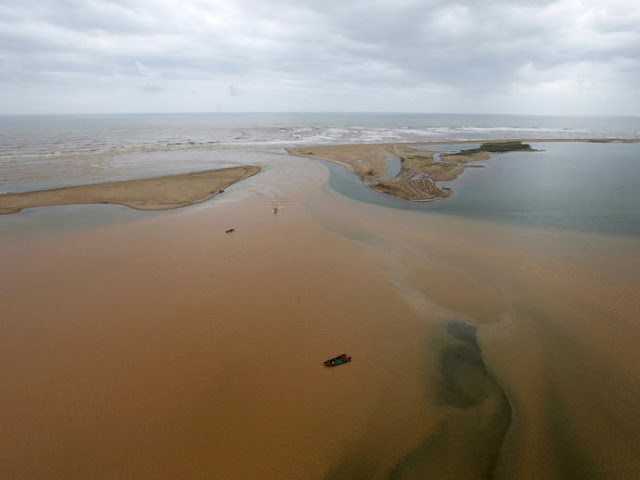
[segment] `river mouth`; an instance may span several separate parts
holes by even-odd
[[[329,187],[325,165],[282,155],[260,173],[233,187],[216,201],[122,223],[3,243],[0,253],[8,287],[0,291],[4,311],[0,349],[6,415],[0,443],[6,476],[55,479],[128,476],[138,478],[429,478],[566,478],[576,471],[581,478],[632,478],[637,469],[638,415],[638,240],[589,234],[559,232],[379,207],[346,198]],[[321,362],[344,352],[353,358],[347,365],[328,369]]]

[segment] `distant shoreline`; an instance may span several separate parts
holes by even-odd
[[[491,139],[485,140],[442,141],[359,144],[329,145],[314,145],[286,148],[287,152],[292,156],[314,158],[342,165],[349,172],[358,176],[363,184],[370,189],[404,198],[408,200],[421,202],[437,200],[451,195],[452,189],[438,187],[435,182],[450,181],[458,177],[470,163],[490,159],[492,154],[497,152],[482,151],[468,155],[450,155],[446,160],[434,157],[436,151],[414,149],[410,146],[479,144],[571,142],[614,143],[639,143],[637,139]],[[399,158],[401,162],[401,171],[393,178],[382,178],[388,167],[388,158]]]
[[[36,207],[82,204],[119,204],[140,210],[159,210],[179,208],[205,201],[217,195],[230,185],[261,172],[261,168],[257,166],[240,166],[234,167],[140,179],[73,186],[43,190],[4,194],[0,194],[0,214],[8,214],[17,213],[24,209]]]
[[[491,154],[484,152],[459,158],[451,157],[449,161],[433,159],[434,151],[412,149],[411,146],[520,142],[582,142],[605,143],[639,143],[639,139],[491,139],[487,140],[475,140],[383,143],[365,144],[317,145],[289,147],[285,150],[292,156],[315,158],[341,165],[359,177],[365,186],[379,192],[388,193],[413,201],[431,201],[451,195],[451,190],[438,188],[434,182],[453,180],[465,170],[466,164],[489,159]],[[37,207],[84,204],[118,204],[141,210],[160,210],[180,208],[211,199],[232,184],[259,173],[262,168],[249,165],[173,175],[104,183],[88,184],[34,191],[0,194],[0,215],[17,213],[25,209]],[[380,178],[388,168],[387,159],[393,157],[401,158],[401,172],[395,178]]]

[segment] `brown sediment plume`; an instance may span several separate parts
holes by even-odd
[[[429,413],[422,438],[413,440],[413,446],[391,464],[381,464],[382,451],[371,438],[384,438],[386,429],[371,428],[335,464],[328,478],[348,478],[350,473],[363,473],[360,478],[389,477],[395,471],[398,478],[493,478],[498,479],[633,478],[640,464],[634,448],[640,439],[640,355],[637,345],[640,340],[639,314],[640,242],[636,239],[518,227],[472,221],[413,213],[362,210],[357,218],[323,217],[333,230],[352,232],[363,225],[382,233],[377,237],[359,235],[360,240],[379,252],[380,266],[423,315],[459,319],[468,334],[430,329],[431,345],[422,347],[432,355],[425,366],[429,387],[423,397],[424,407]]]
[[[433,379],[433,390],[440,407],[450,407],[451,412],[448,421],[423,440],[397,464],[390,473],[389,478],[407,478],[428,477],[430,472],[437,471],[439,476],[445,478],[494,478],[505,436],[511,422],[512,410],[507,398],[486,367],[477,338],[477,327],[455,319],[445,324],[448,337],[440,348],[439,375]],[[450,461],[453,455],[455,462]]]
[[[5,278],[11,278],[10,286],[0,291],[3,315],[0,355],[3,413],[0,446],[1,469],[6,478],[70,479],[95,477],[176,478],[318,478],[340,451],[344,440],[362,429],[401,369],[403,374],[391,402],[383,401],[383,412],[392,414],[397,406],[414,411],[411,392],[421,390],[419,362],[405,361],[416,353],[412,347],[402,346],[403,355],[395,355],[393,346],[423,335],[424,326],[357,245],[314,224],[300,206],[290,205],[286,215],[274,215],[264,208],[264,199],[255,197],[248,201],[209,206],[189,215],[164,216],[114,227],[3,245],[0,255]],[[326,369],[321,361],[344,351],[352,355],[353,361],[337,370]],[[413,430],[410,425],[393,433],[402,449],[409,448],[405,437]],[[223,228],[232,223],[238,227],[234,235],[225,235]]]
[[[4,194],[0,194],[0,214],[16,213],[27,208],[46,206],[77,204],[98,204],[102,203],[119,204],[142,210],[159,210],[180,208],[210,199],[232,184],[258,173],[262,169],[257,166],[240,166],[227,168],[150,178],[74,186],[46,190]]]
[[[439,478],[464,479],[470,478],[489,479],[493,478],[506,432],[510,424],[512,413],[508,399],[485,366],[477,339],[477,327],[458,320],[450,320],[431,332],[432,338],[430,345],[424,347],[433,350],[433,361],[437,367],[425,381],[431,393],[425,400],[425,408],[430,409],[432,416],[438,418],[431,429],[385,472],[380,471],[380,465],[371,457],[367,447],[348,451],[327,473],[325,480],[346,480],[354,478],[428,478],[436,473]],[[372,436],[379,432],[365,431],[362,436]]]
[[[262,197],[251,192],[236,202],[212,202],[187,214],[163,215],[114,226],[34,237],[23,241],[0,239],[4,284],[0,292],[3,315],[0,324],[0,407],[0,471],[3,478],[63,479],[108,478],[399,478],[496,479],[635,478],[640,467],[637,449],[640,439],[640,298],[640,240],[527,228],[360,204],[323,189],[326,173],[322,165],[282,158],[302,166],[298,178],[275,183],[284,192],[305,192],[280,215],[273,215]],[[321,362],[344,351],[354,360],[337,369],[325,369]],[[232,225],[237,228],[233,236],[223,233]]]

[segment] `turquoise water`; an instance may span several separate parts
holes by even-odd
[[[566,143],[532,143],[532,147],[545,151],[496,154],[489,160],[481,163],[485,168],[469,168],[455,181],[438,183],[453,189],[454,194],[446,199],[430,202],[412,202],[364,188],[355,176],[346,174],[342,167],[330,165],[331,174],[330,185],[337,191],[349,197],[365,202],[399,208],[554,228],[640,236],[640,144],[570,142]]]

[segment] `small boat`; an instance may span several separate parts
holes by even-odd
[[[340,365],[351,361],[351,357],[343,353],[343,354],[340,355],[334,358],[324,361],[324,365],[327,366],[331,366],[329,367]]]

